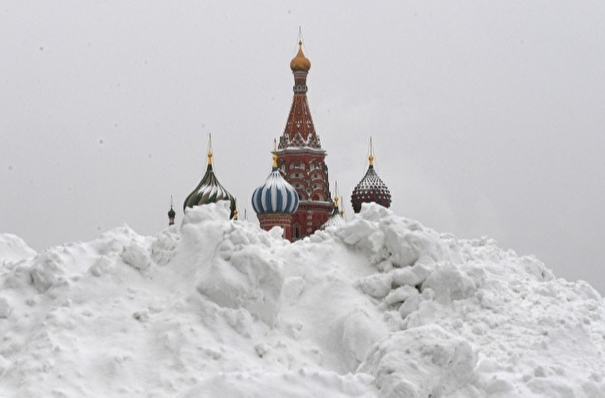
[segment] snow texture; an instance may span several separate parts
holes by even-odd
[[[139,236],[127,226],[118,227],[87,243],[68,243],[37,254],[15,235],[0,234],[0,396],[13,397],[314,397],[605,397],[605,306],[602,298],[588,283],[558,280],[546,266],[534,257],[521,257],[486,238],[465,241],[449,234],[440,234],[377,205],[366,205],[351,221],[332,226],[294,244],[280,239],[279,229],[266,232],[246,221],[229,221],[229,202],[189,209],[181,227],[171,226],[154,237]]]

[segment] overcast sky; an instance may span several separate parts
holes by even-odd
[[[587,280],[605,294],[602,247],[605,229],[605,4],[602,0],[574,2],[568,0],[372,2],[339,1],[273,2],[127,1],[14,1],[0,3],[0,232],[16,233],[37,251],[65,242],[93,239],[106,230],[126,223],[139,233],[152,235],[166,227],[171,194],[181,222],[183,201],[204,174],[208,132],[212,132],[217,176],[254,221],[249,195],[270,173],[272,141],[283,132],[292,97],[293,80],[288,61],[295,55],[298,27],[302,26],[306,53],[313,64],[308,79],[310,108],[327,157],[331,184],[337,179],[351,219],[350,193],[365,171],[369,136],[374,139],[377,171],[393,192],[392,210],[442,232],[451,232],[462,238],[489,236],[520,254],[535,254],[561,277]]]

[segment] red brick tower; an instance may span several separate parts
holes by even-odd
[[[279,162],[279,168],[287,181],[296,189],[300,199],[298,210],[294,213],[292,221],[292,240],[300,239],[312,234],[324,224],[331,216],[333,209],[333,205],[329,188],[328,169],[324,160],[327,153],[321,147],[320,141],[314,126],[306,95],[307,91],[306,79],[311,66],[309,59],[304,54],[302,48],[302,41],[299,41],[299,47],[297,55],[292,59],[290,66],[294,76],[294,94],[292,104],[283,135],[281,136],[278,148],[275,152],[278,156]]]

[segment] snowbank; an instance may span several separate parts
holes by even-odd
[[[142,237],[124,225],[91,242],[66,244],[36,254],[14,235],[0,234],[0,396],[67,397],[145,396],[154,397],[311,397],[605,397],[605,309],[602,297],[586,283],[559,280],[535,257],[520,257],[489,239],[464,240],[438,233],[378,206],[368,205],[351,222],[332,226],[292,245],[246,221],[229,221],[228,203],[190,209],[180,229],[172,226],[154,237]]]

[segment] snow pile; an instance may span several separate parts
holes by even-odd
[[[463,338],[454,336],[436,325],[430,325],[410,329],[405,331],[396,332],[373,348],[366,361],[362,364],[360,371],[376,375],[376,384],[381,390],[383,396],[404,397],[415,397],[438,396],[449,394],[466,385],[472,380],[476,359],[471,345]]]
[[[154,397],[310,397],[605,397],[605,305],[598,293],[586,283],[558,280],[539,260],[499,249],[490,239],[466,240],[435,232],[378,206],[369,205],[350,222],[325,228],[308,239],[291,244],[281,239],[278,228],[268,233],[245,221],[228,221],[228,204],[202,206],[189,211],[179,231],[174,225],[153,238],[140,236],[126,226],[115,228],[93,242],[67,244],[36,254],[16,236],[0,234],[0,396],[63,397],[145,396]]]

